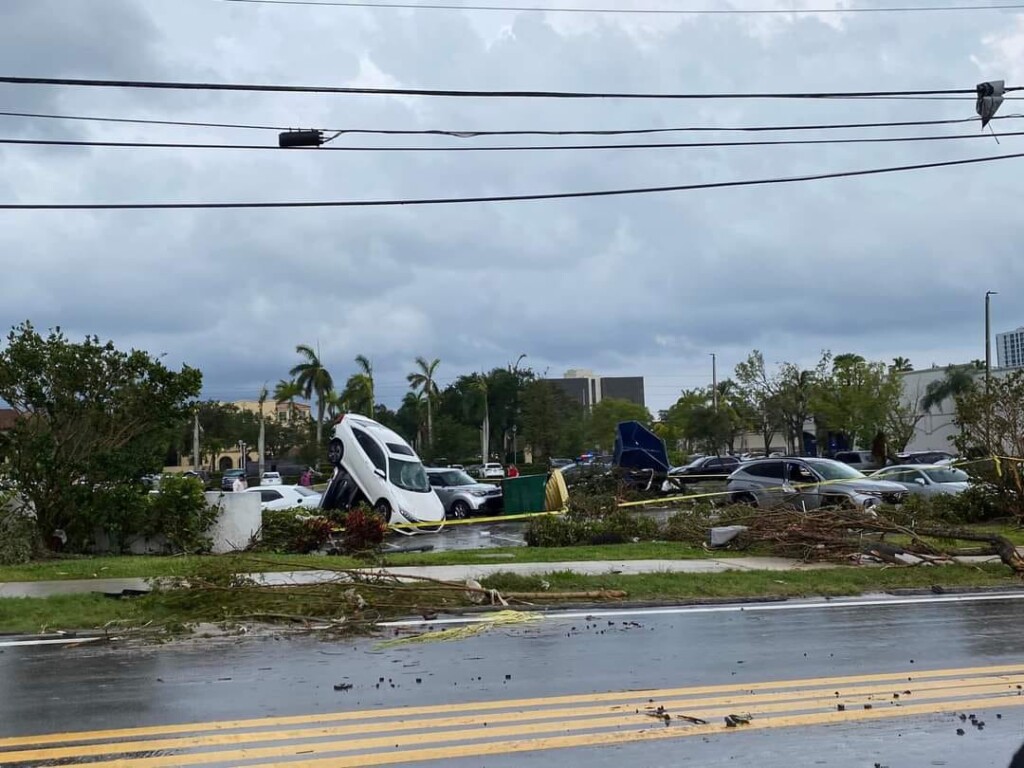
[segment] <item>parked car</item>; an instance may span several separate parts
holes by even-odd
[[[234,481],[239,478],[245,479],[245,475],[246,473],[244,469],[239,468],[237,469],[229,469],[224,471],[221,482],[221,491],[232,491],[233,487]]]
[[[560,469],[574,464],[574,461],[572,459],[560,458],[550,458],[549,461],[550,467],[553,469]]]
[[[697,481],[703,479],[713,479],[717,477],[726,478],[740,466],[741,460],[736,456],[707,456],[695,459],[685,466],[672,468],[668,474],[669,478],[680,483]]]
[[[199,469],[201,470],[188,470],[183,472],[183,476],[194,478],[200,481],[205,489],[208,489],[211,485],[211,479],[209,473],[205,470]]]
[[[854,468],[861,471],[879,469],[883,464],[876,459],[871,451],[849,450],[851,451],[840,451],[836,452],[834,459]]]
[[[613,466],[610,462],[598,461],[592,461],[588,463],[575,463],[558,469],[569,488],[584,480],[610,475],[613,470]]]
[[[448,468],[453,469],[462,470],[464,471],[465,469],[464,465],[460,464],[450,464]]]
[[[957,459],[954,455],[945,451],[919,451],[900,454],[896,455],[900,464],[916,464],[939,465],[947,465],[952,463]]]
[[[504,469],[500,463],[492,462],[484,464],[481,471],[481,477],[485,479],[502,479],[505,477],[505,473]]]
[[[953,495],[961,493],[970,486],[968,474],[962,470],[947,466],[911,464],[909,465],[895,465],[881,469],[873,473],[870,477],[900,484],[912,494],[924,496]]]
[[[346,414],[336,423],[328,449],[329,460],[337,469],[332,485],[339,479],[339,472],[344,471],[355,484],[361,494],[389,524],[417,523],[432,523],[443,524],[445,517],[444,506],[431,487],[422,461],[401,436],[374,420],[355,414]],[[332,494],[330,487],[325,497]]]
[[[503,493],[501,487],[486,483],[481,483],[460,469],[449,468],[447,469],[427,469],[427,475],[431,486],[444,505],[447,516],[457,518],[464,518],[474,513],[497,514],[501,512],[503,501]]]
[[[280,473],[273,471],[266,471],[261,474],[260,482],[260,486],[282,485],[282,479]]]
[[[321,494],[306,487],[294,485],[282,485],[278,484],[270,487],[261,486],[247,489],[247,493],[259,494],[261,499],[261,510],[267,510],[288,509],[298,507],[305,507],[315,510],[320,504]]]
[[[833,505],[847,501],[862,509],[870,509],[883,502],[897,505],[905,499],[907,491],[903,486],[895,483],[869,478],[859,471],[841,462],[827,459],[790,457],[782,459],[763,459],[744,464],[729,477],[727,487],[731,501],[765,507],[783,504],[812,509]]]

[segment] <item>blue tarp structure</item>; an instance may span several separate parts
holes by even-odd
[[[667,473],[670,467],[664,441],[637,421],[627,421],[618,424],[614,448],[614,465],[625,469],[650,470],[659,473]]]

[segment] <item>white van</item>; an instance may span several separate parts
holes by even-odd
[[[443,525],[445,518],[444,506],[432,488],[421,460],[401,436],[374,420],[355,414],[342,415],[335,426],[328,448],[328,458],[336,468],[336,477],[340,471],[347,472],[367,502],[392,526],[406,523]]]

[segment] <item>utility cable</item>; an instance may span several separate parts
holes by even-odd
[[[945,167],[965,166],[1014,159],[1024,158],[1024,152],[973,158],[848,171],[780,177],[678,185],[567,192],[490,196],[361,200],[284,201],[262,202],[129,203],[35,204],[0,204],[0,210],[68,211],[73,210],[170,210],[312,208],[366,208],[370,207],[444,205],[474,203],[514,202],[591,198],[773,185],[877,175]]]
[[[912,6],[838,7],[799,8],[709,9],[636,8],[632,9],[598,7],[532,6],[495,4],[479,5],[463,5],[447,3],[372,2],[368,0],[218,0],[227,3],[289,6],[346,7],[377,9],[406,9],[419,10],[533,12],[590,14],[704,16],[783,15],[808,14],[845,14],[993,11],[1023,9],[1024,3],[998,3]]]
[[[463,130],[417,129],[331,128],[321,128],[326,132],[338,132],[342,134],[388,135],[424,135],[460,138],[472,138],[488,136],[517,136],[522,135],[567,136],[581,135],[596,136],[635,135],[692,132],[774,132],[926,126],[977,123],[978,116],[964,118],[881,122],[867,122],[765,126],[697,126],[629,129],[553,130],[532,129],[514,130]],[[287,131],[296,127],[263,124],[227,123],[130,118],[8,111],[0,111],[0,117],[11,117],[128,124],[278,131]],[[1022,118],[1024,114],[994,116],[992,120]]]
[[[746,147],[896,143],[981,139],[992,139],[988,133],[969,134],[823,139],[788,139],[741,141],[677,142],[548,145],[454,146],[349,146],[341,145],[280,148],[276,145],[258,144],[196,143],[38,139],[0,138],[0,145],[157,149],[197,149],[275,151],[404,152],[489,152],[657,149],[692,148],[729,148]],[[997,134],[998,138],[1024,136],[1024,131]]]
[[[336,94],[483,98],[605,99],[682,100],[786,99],[805,100],[894,98],[926,98],[976,95],[976,88],[953,89],[830,92],[699,93],[650,93],[522,90],[472,90],[323,86],[158,81],[0,76],[0,83],[19,85],[46,85],[53,86],[174,90]],[[1004,89],[1006,93],[1022,90],[1023,86],[1009,86]]]

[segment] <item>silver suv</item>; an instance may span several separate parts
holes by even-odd
[[[905,499],[908,491],[899,484],[871,479],[844,463],[827,459],[790,457],[784,458],[756,460],[743,465],[729,477],[727,487],[732,502],[768,507],[785,504],[808,510],[848,502],[862,509],[870,509],[882,503],[897,504]]]
[[[503,497],[501,488],[493,484],[479,482],[461,469],[445,468],[447,469],[427,469],[427,475],[431,486],[443,504],[447,517],[464,518],[474,513],[491,514],[500,514],[502,510]]]

